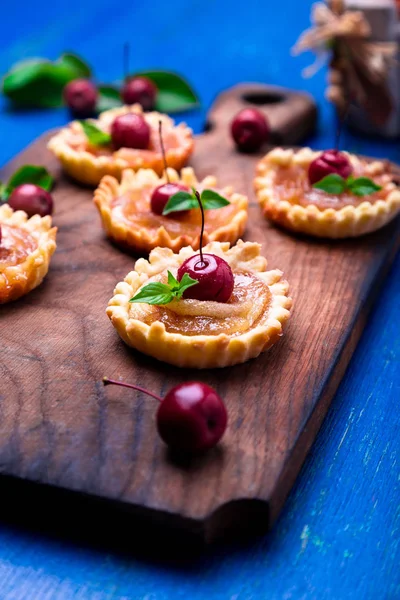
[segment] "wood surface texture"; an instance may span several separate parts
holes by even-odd
[[[1,361],[0,470],[5,474],[116,501],[142,516],[159,514],[159,520],[190,528],[207,540],[226,534],[226,528],[260,531],[273,523],[312,443],[359,338],[371,304],[395,254],[399,240],[399,220],[373,235],[351,241],[323,242],[291,235],[273,227],[263,219],[252,190],[253,171],[260,155],[251,156],[235,152],[221,117],[238,103],[236,90],[218,99],[207,120],[214,125],[208,133],[198,137],[192,164],[200,177],[214,173],[222,185],[232,184],[238,191],[249,194],[251,204],[246,239],[261,242],[270,267],[282,269],[290,284],[295,308],[283,339],[270,351],[249,363],[231,368],[201,372],[182,370],[152,360],[125,347],[104,312],[115,285],[133,268],[133,258],[114,247],[105,239],[90,190],[80,188],[63,177],[56,163],[45,148],[46,137],[39,139],[4,169],[3,178],[22,163],[44,163],[57,176],[54,223],[59,229],[56,250],[47,279],[39,288],[20,301],[0,308]],[[202,458],[180,462],[170,456],[157,435],[155,425],[156,406],[151,399],[119,388],[103,388],[101,380],[104,375],[139,384],[161,394],[173,385],[194,377],[215,387],[227,403],[230,423],[222,444]]]

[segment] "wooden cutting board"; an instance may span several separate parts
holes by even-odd
[[[47,134],[35,142],[2,171],[2,179],[23,163],[44,163],[57,177],[54,222],[58,227],[57,247],[47,279],[39,288],[20,301],[0,307],[0,468],[5,481],[27,480],[45,484],[42,502],[57,489],[83,493],[85,507],[90,499],[107,499],[106,505],[123,509],[123,523],[156,523],[156,528],[170,527],[189,531],[206,540],[247,532],[260,533],[274,522],[309,450],[361,334],[370,307],[389,268],[399,244],[399,219],[378,233],[350,241],[325,242],[291,235],[272,226],[263,218],[252,191],[254,169],[259,156],[236,153],[226,127],[232,115],[243,103],[240,96],[253,93],[251,86],[230,91],[219,98],[209,114],[210,132],[198,137],[192,163],[201,178],[210,173],[217,175],[222,185],[230,184],[250,197],[250,213],[246,239],[261,242],[270,267],[282,269],[290,283],[295,308],[283,339],[271,351],[245,364],[221,370],[187,371],[162,364],[125,347],[104,312],[114,287],[133,267],[134,259],[111,245],[105,238],[89,191],[66,180],[46,148]],[[155,425],[156,404],[151,399],[120,388],[104,388],[101,382],[103,375],[138,383],[161,395],[171,386],[194,377],[215,387],[227,403],[230,424],[222,443],[202,458],[179,461],[171,457],[157,435]],[[73,493],[74,515],[83,506]],[[20,502],[26,497],[18,483]]]

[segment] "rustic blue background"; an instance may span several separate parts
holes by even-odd
[[[399,454],[400,342],[398,310],[400,295],[400,263],[397,259],[315,445],[280,518],[270,535],[246,549],[204,559],[192,569],[173,568],[136,560],[28,534],[0,521],[0,600],[123,600],[200,600],[208,596],[209,600],[392,599],[400,598],[400,458]],[[322,108],[319,133],[308,142],[317,149],[333,143],[333,114],[323,99],[324,72],[305,82],[299,71],[312,60],[311,55],[293,59],[289,51],[299,32],[309,24],[310,1],[288,0],[281,2],[186,0],[117,3],[109,1],[56,2],[19,0],[2,6],[0,74],[19,58],[34,56],[56,57],[62,50],[71,49],[83,55],[93,65],[97,77],[105,81],[121,78],[123,42],[132,42],[132,68],[161,67],[175,69],[186,75],[202,96],[202,110],[185,116],[196,132],[201,131],[205,113],[217,92],[239,81],[262,81],[310,90]],[[8,160],[43,131],[67,121],[65,110],[11,113],[4,102],[0,107],[0,165]],[[400,160],[398,144],[346,137],[347,148],[368,154]]]

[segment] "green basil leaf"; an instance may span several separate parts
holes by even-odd
[[[70,52],[64,52],[59,58],[56,62],[56,64],[62,64],[67,66],[75,72],[75,78],[90,78],[92,74],[91,69],[89,66],[82,58],[75,54]]]
[[[111,141],[111,135],[107,133],[100,129],[91,122],[86,120],[87,121],[79,121],[86,136],[88,140],[91,145],[95,146],[108,145]]]
[[[347,186],[350,191],[355,195],[360,197],[370,195],[382,189],[381,186],[377,185],[374,181],[366,177],[361,177],[355,179],[349,184],[347,180]]]
[[[178,281],[169,270],[168,272],[168,285],[169,285],[171,289],[178,288],[179,288],[179,283]]]
[[[228,200],[213,190],[209,189],[205,189],[201,194],[201,199],[203,206],[204,210],[211,209],[217,209],[221,208],[230,204]]]
[[[155,71],[143,71],[135,74],[132,76],[139,76],[148,78],[155,84],[158,90],[155,109],[160,112],[169,113],[191,110],[199,106],[199,99],[191,86],[186,80],[176,73],[161,70]]]
[[[96,111],[99,113],[117,107],[122,106],[123,102],[122,103],[120,92],[118,88],[114,86],[110,85],[99,85],[98,88],[98,98],[96,107]]]
[[[45,59],[33,58],[16,63],[7,74],[3,77],[2,87],[3,93],[19,106],[45,108],[61,106],[63,102],[62,96],[65,85],[70,81],[80,76],[81,71],[77,69],[76,65],[72,66],[70,59],[53,62]]]
[[[345,190],[346,186],[346,182],[340,175],[336,174],[330,174],[325,177],[321,180],[313,185],[312,187],[322,190],[330,194],[341,194]]]
[[[155,305],[162,305],[167,304],[172,301],[173,295],[168,285],[164,284],[160,282],[152,282],[141,289],[134,297],[129,300],[129,302],[134,303],[145,303]]]
[[[179,289],[176,293],[175,291],[175,296],[178,300],[181,299],[183,294],[185,290],[197,284],[198,284],[198,280],[196,280],[190,277],[188,273],[184,273],[183,277],[179,283]]]
[[[20,168],[12,175],[4,189],[3,194],[7,199],[13,190],[20,185],[27,183],[32,183],[48,191],[50,191],[54,183],[54,180],[45,167],[32,165],[25,165]]]
[[[164,209],[162,214],[166,215],[172,212],[187,210],[198,207],[198,201],[188,192],[182,191],[173,195],[168,201]]]
[[[5,201],[9,198],[8,197],[6,193],[6,186],[4,183],[0,182],[0,203],[7,202]]]

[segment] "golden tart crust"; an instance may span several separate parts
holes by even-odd
[[[235,365],[256,357],[277,342],[290,315],[292,301],[288,296],[288,283],[282,277],[282,272],[278,270],[267,271],[267,260],[260,255],[260,244],[240,241],[230,249],[229,243],[212,242],[203,248],[204,252],[216,254],[229,263],[235,275],[235,287],[229,303],[188,300],[175,301],[165,306],[159,307],[141,303],[128,303],[141,287],[154,280],[163,281],[168,269],[176,276],[179,266],[189,257],[195,253],[191,247],[184,248],[177,254],[166,248],[157,248],[152,251],[148,261],[144,259],[137,260],[134,271],[130,272],[123,282],[118,283],[107,308],[107,315],[123,340],[130,346],[157,359],[177,366],[202,369]]]
[[[369,233],[382,227],[392,220],[400,210],[400,191],[395,185],[388,161],[368,161],[351,154],[346,153],[353,166],[355,177],[366,176],[382,186],[382,190],[369,196],[359,197],[349,193],[335,196],[311,187],[308,181],[307,174],[310,163],[322,153],[306,148],[299,150],[276,148],[270,152],[259,162],[254,183],[259,202],[266,217],[284,227],[291,230],[319,237],[334,238],[354,237]]]
[[[15,300],[28,293],[40,284],[47,273],[51,257],[56,248],[56,234],[57,228],[51,226],[51,216],[42,217],[36,215],[30,218],[22,211],[13,211],[7,203],[0,207],[0,224],[2,232],[2,237],[0,245],[0,304],[6,303]]]
[[[115,178],[108,176],[103,178],[94,195],[94,201],[100,213],[103,226],[108,236],[119,244],[136,252],[147,253],[159,246],[169,248],[175,252],[186,246],[198,249],[201,225],[201,212],[195,208],[184,215],[178,216],[171,215],[166,217],[152,213],[150,205],[151,194],[154,189],[166,182],[165,176],[161,178],[151,169],[142,169],[138,171],[124,170],[120,184]],[[246,197],[233,191],[232,187],[226,187],[218,191],[231,203],[220,209],[205,211],[205,220],[204,245],[210,241],[225,241],[233,243],[244,234],[248,216],[248,201]],[[183,168],[180,177],[174,169],[168,169],[170,182],[180,182],[189,188],[194,187],[200,191],[205,188],[216,188],[217,182],[216,177],[210,176],[199,182],[192,168]]]
[[[146,150],[124,148],[114,151],[109,147],[91,147],[88,142],[78,121],[73,121],[66,128],[62,128],[48,143],[48,147],[60,161],[65,171],[72,177],[79,182],[93,186],[97,185],[103,176],[110,175],[120,180],[123,170],[129,168],[135,170],[143,168],[151,168],[159,174],[163,172],[163,164],[158,131],[160,119],[163,125],[163,138],[166,151],[167,164],[174,169],[180,170],[187,162],[194,148],[193,131],[183,123],[175,125],[173,120],[166,115],[156,112],[143,113],[142,107],[138,104],[130,106],[125,106],[105,111],[93,123],[102,130],[109,132],[112,124],[116,117],[131,112],[143,115],[151,129],[150,144],[150,149]]]

